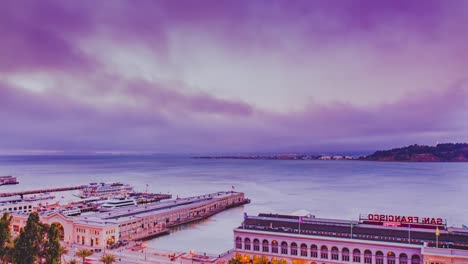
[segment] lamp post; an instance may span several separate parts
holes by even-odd
[[[147,242],[144,242],[142,245],[143,249],[145,253],[145,262],[147,259]]]
[[[194,252],[195,251],[191,250],[189,252],[191,256],[191,263],[193,264],[193,256]]]

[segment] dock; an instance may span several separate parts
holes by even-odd
[[[65,187],[52,188],[44,189],[40,189],[24,191],[13,192],[5,193],[0,193],[0,197],[20,196],[23,197],[24,195],[37,194],[44,193],[59,192],[68,191],[79,190],[83,189],[88,186],[86,185],[79,185],[81,186]]]

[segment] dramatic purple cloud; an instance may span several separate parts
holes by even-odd
[[[468,21],[468,4],[464,1],[334,1],[243,1],[86,1],[30,1],[20,2],[7,0],[0,3],[0,115],[3,125],[0,131],[0,150],[7,152],[11,150],[116,151],[174,152],[290,151],[306,151],[372,149],[412,143],[432,144],[438,141],[467,141],[468,94],[466,81],[468,77],[468,33],[464,28]]]

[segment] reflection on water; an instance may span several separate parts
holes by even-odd
[[[468,222],[468,210],[464,210],[468,191],[468,163],[393,163],[354,161],[279,161],[257,160],[206,160],[183,158],[146,156],[22,157],[0,157],[0,175],[18,175],[19,185],[0,187],[0,192],[67,185],[77,185],[91,182],[108,181],[119,181],[131,183],[140,191],[145,190],[147,183],[149,191],[156,192],[171,193],[175,196],[189,196],[228,190],[234,185],[236,190],[245,192],[247,197],[252,199],[252,203],[241,207],[231,209],[206,219],[176,228],[168,235],[150,240],[150,245],[159,248],[187,251],[192,249],[199,252],[220,253],[233,247],[232,229],[240,225],[245,210],[249,215],[265,212],[289,213],[303,208],[320,217],[332,217],[348,219],[357,219],[360,213],[382,213],[442,217],[447,219],[449,225],[460,225]]]

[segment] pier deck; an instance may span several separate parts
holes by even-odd
[[[42,189],[31,190],[25,191],[21,191],[5,193],[0,193],[0,197],[7,197],[20,195],[22,197],[23,195],[36,194],[44,193],[57,192],[70,191],[74,190],[78,190],[82,189],[86,187],[86,185],[79,185],[81,186],[63,187],[54,188]]]

